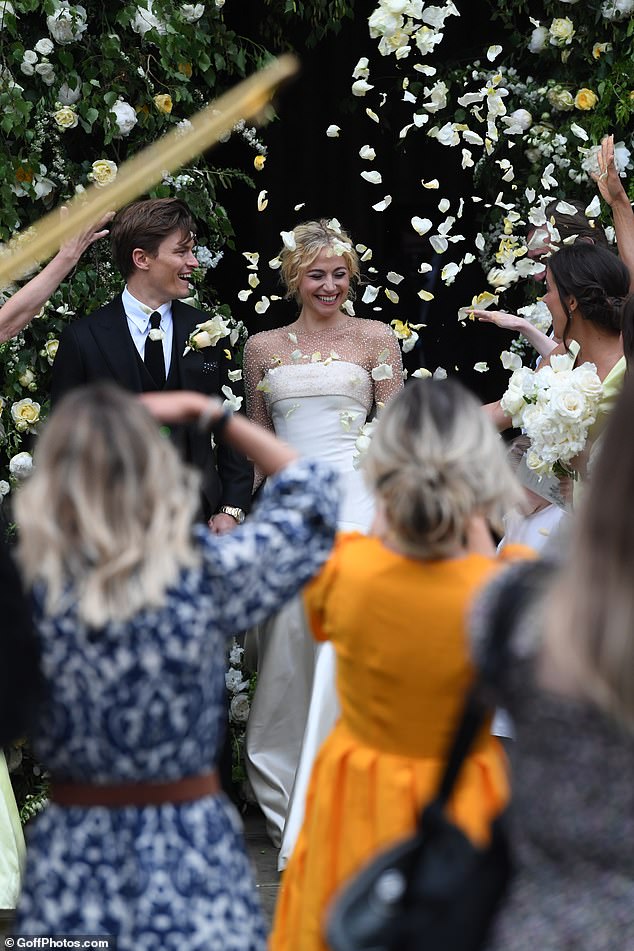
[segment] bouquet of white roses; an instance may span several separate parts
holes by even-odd
[[[536,371],[522,366],[514,372],[501,402],[501,407],[507,416],[512,417],[513,426],[522,428],[532,443],[526,458],[528,468],[540,475],[575,475],[569,463],[585,448],[590,426],[595,422],[602,393],[602,385],[593,363],[585,363],[573,369],[574,356],[564,354],[551,357],[550,365]]]

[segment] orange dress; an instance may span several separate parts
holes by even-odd
[[[343,715],[317,755],[309,787],[304,824],[283,879],[270,942],[271,951],[326,951],[321,931],[324,910],[337,887],[379,850],[412,833],[420,810],[433,796],[464,698],[474,674],[466,633],[467,613],[475,593],[498,568],[498,560],[477,554],[443,561],[423,561],[406,557],[386,548],[378,539],[350,533],[339,536],[333,554],[321,574],[306,589],[305,602],[315,638],[332,641],[337,655],[337,684]],[[505,757],[499,741],[484,728],[463,768],[450,806],[453,819],[476,841],[486,841],[490,820],[508,803],[509,787]],[[503,558],[527,554],[529,549],[509,546]]]

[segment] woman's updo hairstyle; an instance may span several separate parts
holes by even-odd
[[[522,491],[508,464],[502,442],[478,401],[459,383],[452,381],[411,380],[399,395],[390,400],[379,419],[364,465],[367,481],[383,505],[388,525],[396,535],[403,551],[413,557],[431,559],[449,557],[466,541],[469,522],[476,514],[487,518],[494,529],[503,533],[503,513],[524,501]]]
[[[555,200],[545,207],[544,211],[547,218],[554,220],[554,224],[560,236],[561,242],[574,238],[579,242],[591,243],[608,249],[608,242],[603,227],[599,222],[586,216],[584,203],[573,199],[566,199],[564,203],[577,209],[575,214],[565,214],[558,210],[559,200]]]
[[[614,253],[603,247],[582,242],[578,242],[573,245],[562,248],[549,258],[548,265],[555,283],[563,309],[568,319],[563,338],[565,344],[572,317],[565,299],[571,296],[576,299],[581,317],[617,334],[621,331],[624,305],[629,292],[630,277],[628,269]]]
[[[339,225],[336,220],[321,219],[302,223],[296,226],[293,231],[295,246],[292,250],[285,244],[279,255],[281,262],[281,276],[286,289],[286,298],[297,297],[299,284],[304,273],[314,262],[324,249],[333,256],[341,256],[345,260],[350,274],[351,288],[360,278],[360,270],[359,259],[351,238]]]

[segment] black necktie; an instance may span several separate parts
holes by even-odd
[[[163,387],[166,380],[163,344],[162,339],[153,340],[148,332],[145,343],[144,356],[144,362],[147,369],[159,389]],[[159,330],[161,317],[159,312],[153,312],[150,317],[151,330]]]

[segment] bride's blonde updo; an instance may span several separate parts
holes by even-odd
[[[390,401],[379,419],[364,465],[367,480],[383,507],[389,528],[393,531],[403,552],[414,557],[429,559],[449,557],[465,543],[470,520],[475,516],[484,516],[499,533],[503,531],[502,514],[523,501],[522,491],[508,464],[502,442],[479,403],[464,387],[453,381],[412,381]]]
[[[279,255],[281,262],[281,276],[286,289],[286,298],[296,297],[299,283],[304,272],[309,268],[324,249],[328,249],[329,254],[343,257],[348,267],[351,285],[356,284],[360,278],[360,270],[359,259],[351,238],[340,226],[336,220],[321,219],[298,224],[291,233],[294,238],[295,246],[292,250],[285,244]]]

